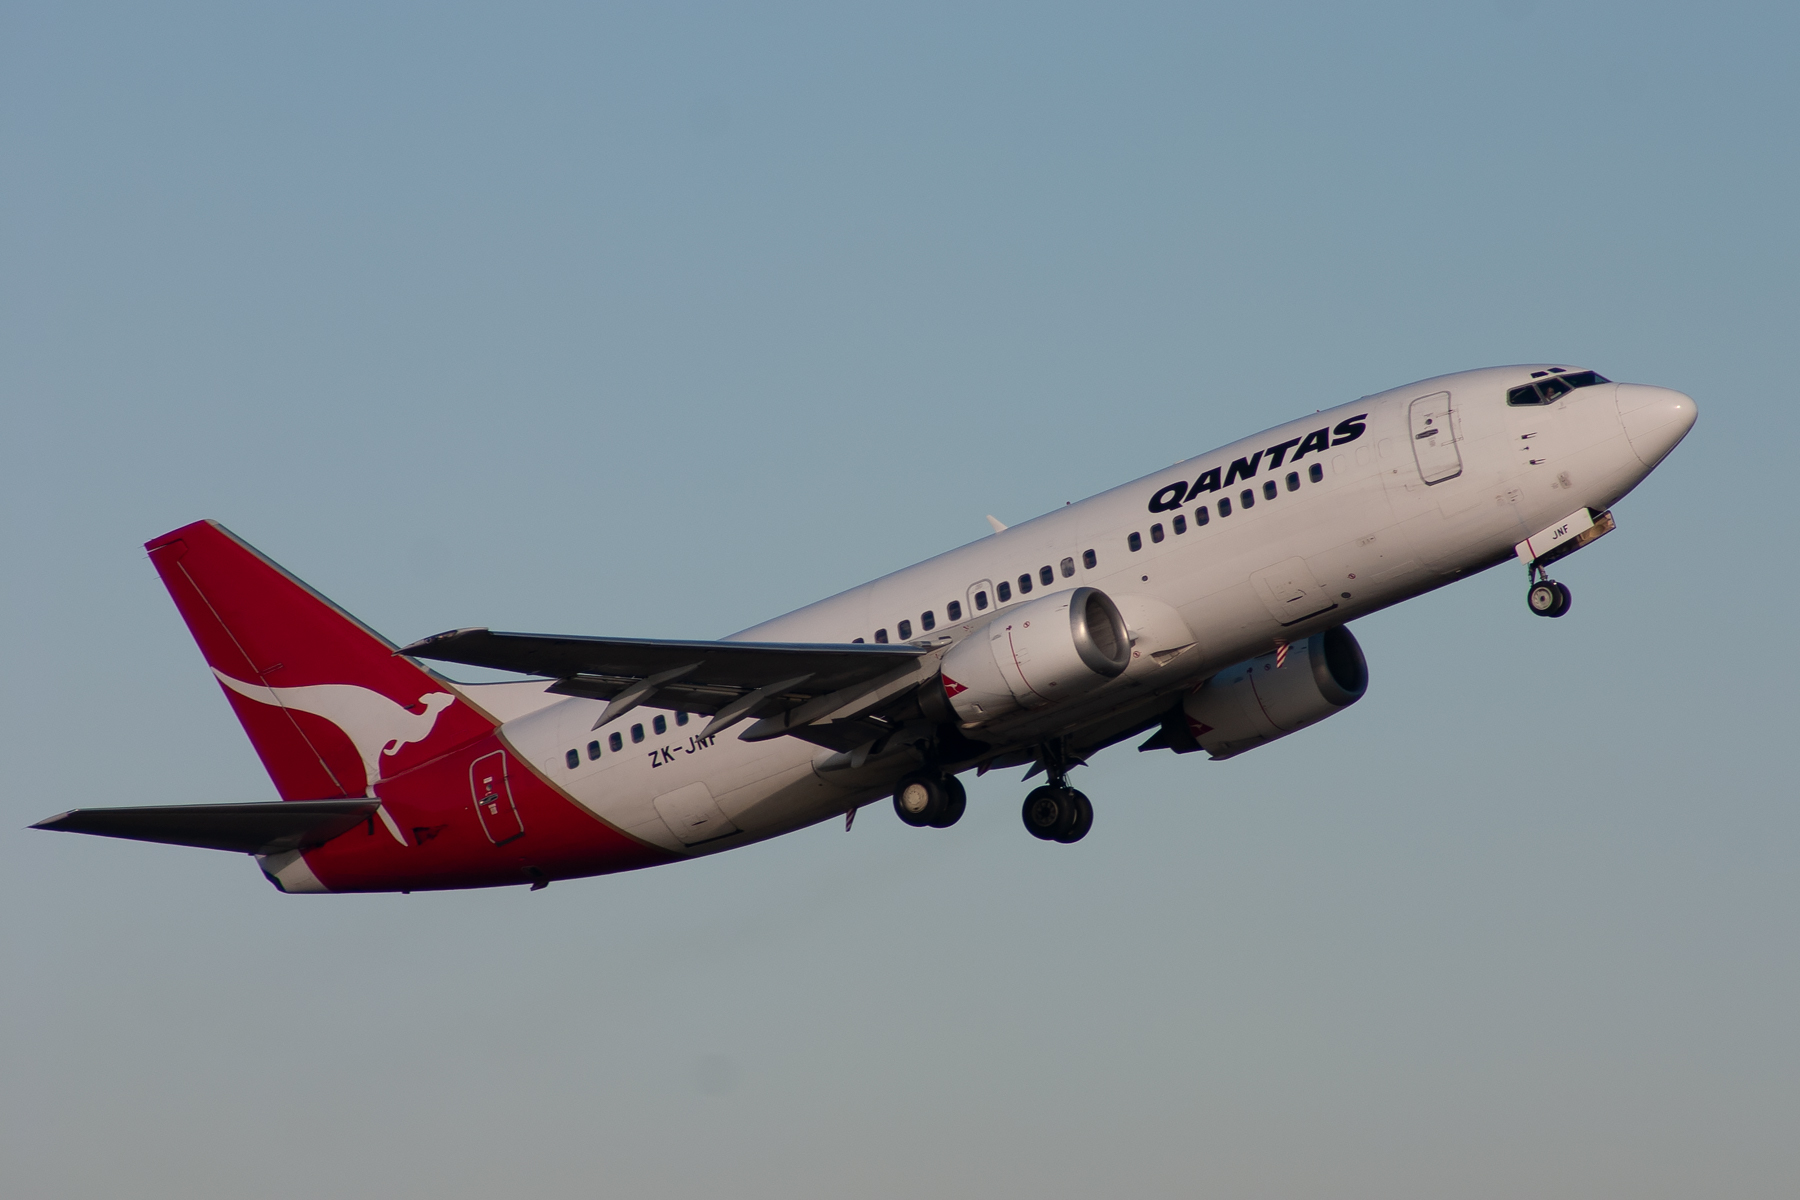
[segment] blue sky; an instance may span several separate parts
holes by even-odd
[[[1799,1175],[1800,872],[1792,767],[1796,285],[1800,18],[1791,6],[1517,3],[1459,5],[759,6],[12,4],[0,19],[0,539],[0,725],[11,770],[0,837],[0,1163],[21,1196],[744,1196],[1791,1196]],[[1689,440],[1617,513],[1620,531],[1560,569],[1577,602],[1559,623],[1526,613],[1522,570],[1500,569],[1356,624],[1375,680],[1367,700],[1333,721],[1225,764],[1112,749],[1081,774],[1099,817],[1079,847],[1044,846],[1019,829],[1017,774],[983,777],[953,832],[908,830],[883,810],[698,863],[526,893],[283,898],[240,857],[23,831],[72,805],[269,800],[273,793],[139,548],[157,532],[213,516],[398,642],[456,626],[705,638],[743,627],[1028,517],[1306,411],[1445,371],[1515,361],[1566,361],[1692,393],[1702,416]]]

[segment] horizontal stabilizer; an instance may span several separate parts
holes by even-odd
[[[34,824],[35,828],[257,854],[311,849],[370,820],[380,806],[376,799],[359,798],[261,803],[76,809]]]

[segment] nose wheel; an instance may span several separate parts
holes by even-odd
[[[1559,582],[1544,578],[1531,584],[1527,599],[1529,608],[1536,615],[1555,618],[1565,615],[1572,605],[1572,594],[1567,586]]]

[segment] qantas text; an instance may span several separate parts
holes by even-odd
[[[1176,481],[1157,490],[1149,501],[1148,510],[1153,513],[1175,510],[1203,493],[1220,491],[1240,481],[1252,479],[1263,466],[1275,471],[1286,461],[1298,462],[1304,455],[1353,442],[1365,432],[1366,412],[1346,419],[1331,428],[1321,428],[1302,437],[1295,437],[1246,457],[1237,458],[1227,467],[1213,467],[1203,472],[1191,485],[1185,480]]]

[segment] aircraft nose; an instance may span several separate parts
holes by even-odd
[[[1621,384],[1617,387],[1616,400],[1623,427],[1631,447],[1646,467],[1654,467],[1684,438],[1697,418],[1697,407],[1692,398],[1678,391],[1645,385]]]

